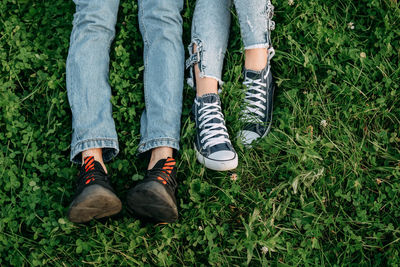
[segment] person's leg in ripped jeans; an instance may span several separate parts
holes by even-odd
[[[225,53],[227,46],[231,16],[230,12],[231,4],[231,0],[197,0],[192,25],[192,42],[189,48],[190,58],[186,61],[186,65],[190,70],[191,76],[188,80],[189,85],[195,86],[196,92],[196,96],[192,109],[195,119],[197,130],[195,144],[196,155],[198,160],[208,168],[222,171],[236,168],[238,163],[238,158],[229,138],[221,108],[221,104],[217,89],[222,85],[221,75]]]
[[[180,131],[184,70],[184,49],[182,41],[182,19],[180,13],[183,7],[183,0],[139,0],[139,24],[144,43],[144,63],[145,67],[144,80],[145,102],[146,106],[141,118],[141,140],[138,149],[140,153],[150,152],[150,160],[145,178],[127,193],[128,208],[136,215],[158,221],[167,222],[175,221],[178,217],[176,200],[174,195],[177,184],[176,179],[176,163],[173,157],[173,151],[179,149]]]
[[[75,0],[76,10],[74,17],[69,50],[66,66],[66,77],[68,97],[72,112],[72,124],[71,161],[81,165],[77,186],[77,190],[68,211],[68,219],[73,222],[86,222],[92,219],[106,217],[118,213],[121,209],[121,202],[111,187],[104,162],[109,161],[118,154],[119,150],[116,130],[112,116],[111,89],[108,82],[109,60],[109,49],[115,34],[115,26],[119,4],[119,0]]]
[[[243,128],[238,134],[239,140],[245,145],[250,147],[252,142],[267,135],[270,130],[272,122],[273,98],[275,87],[271,71],[270,61],[275,53],[271,43],[271,31],[275,29],[275,24],[272,20],[274,8],[270,0],[235,0],[235,6],[239,18],[242,37],[245,51],[244,84],[246,89],[244,103],[242,110],[241,119],[243,123]]]
[[[190,57],[187,61],[186,66],[191,69],[191,76],[188,80],[189,85],[194,86],[197,94],[193,107],[193,112],[195,116],[197,131],[195,147],[198,160],[210,169],[219,170],[227,170],[236,168],[238,159],[227,132],[218,94],[218,87],[222,85],[221,74],[228,39],[230,24],[230,16],[231,0],[216,1],[210,0],[197,0],[192,27],[192,42],[189,48]],[[273,8],[269,0],[235,0],[234,3],[239,17],[242,37],[245,49],[245,67],[244,74],[245,96],[242,113],[240,117],[243,123],[243,129],[239,134],[240,140],[246,145],[250,145],[252,141],[266,135],[270,128],[272,113],[272,107],[273,85],[269,62],[274,53],[270,40],[270,31],[275,27],[272,20]]]

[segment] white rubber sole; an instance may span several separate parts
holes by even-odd
[[[272,124],[272,122],[268,127],[265,133],[261,136],[255,139],[250,142],[244,140],[243,135],[240,131],[238,135],[237,136],[238,140],[247,148],[252,148],[252,143],[255,142],[256,142],[267,136],[271,129]]]
[[[230,160],[215,160],[207,158],[201,155],[197,150],[196,146],[194,144],[194,146],[196,153],[197,160],[206,167],[213,170],[218,171],[226,171],[234,169],[238,166],[238,158],[237,153],[236,153],[234,158]]]

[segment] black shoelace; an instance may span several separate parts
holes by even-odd
[[[166,169],[160,168],[155,167],[152,169],[147,171],[147,175],[150,179],[154,179],[160,181],[165,185],[169,185],[170,186],[175,190],[177,186],[177,182],[176,179],[172,173],[172,170],[170,175]]]

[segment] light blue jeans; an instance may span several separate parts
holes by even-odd
[[[73,130],[71,146],[71,161],[81,164],[81,152],[93,148],[103,148],[103,161],[109,161],[119,153],[118,140],[114,122],[112,117],[111,90],[108,80],[109,68],[109,52],[112,41],[115,35],[115,27],[119,4],[119,0],[74,0],[77,9],[74,17],[66,68],[68,97],[72,112],[72,126]],[[183,80],[184,72],[184,50],[182,42],[182,19],[180,13],[183,7],[183,0],[139,0],[139,24],[144,42],[144,81],[145,109],[141,118],[141,140],[137,150],[141,153],[163,145],[179,150],[180,122],[182,103]]]
[[[192,41],[188,49],[190,57],[186,62],[186,67],[189,68],[198,63],[200,73],[200,77],[207,77],[216,79],[222,86],[221,73],[229,35],[231,16],[231,0],[197,0],[192,25]],[[275,29],[275,24],[272,20],[274,8],[269,0],[234,0],[234,3],[240,24],[242,40],[244,44],[244,49],[264,48],[268,48],[269,52],[268,59],[272,58],[274,51],[271,42],[270,32]],[[191,76],[188,80],[188,84],[193,87],[193,71],[191,71]],[[193,46],[196,45],[197,49],[193,54]]]

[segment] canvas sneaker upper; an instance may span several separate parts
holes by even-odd
[[[216,94],[207,94],[195,98],[192,110],[196,125],[196,134],[195,147],[198,160],[208,168],[215,170],[229,170],[237,167],[237,155],[231,143],[225,123],[224,116],[221,109],[221,102],[219,96]]]

